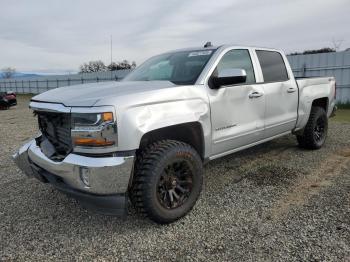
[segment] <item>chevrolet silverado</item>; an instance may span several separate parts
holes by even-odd
[[[200,194],[203,180],[203,163],[288,134],[294,134],[301,148],[318,149],[325,143],[329,118],[335,109],[336,84],[333,77],[295,79],[287,59],[282,51],[266,48],[226,45],[214,46],[208,43],[203,47],[177,50],[158,55],[149,59],[120,81],[93,83],[57,88],[35,96],[31,99],[30,106],[38,120],[39,134],[20,148],[13,157],[17,165],[27,176],[36,178],[79,200],[83,206],[107,214],[126,214],[129,201],[141,213],[158,223],[170,223],[184,216],[191,210]]]

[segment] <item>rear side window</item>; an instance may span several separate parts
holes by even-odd
[[[261,66],[264,79],[264,82],[279,82],[289,80],[286,67],[282,57],[280,53],[272,51],[258,50],[256,52]]]

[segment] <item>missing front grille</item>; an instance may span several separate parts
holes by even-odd
[[[54,158],[59,158],[64,157],[69,154],[72,150],[71,133],[71,119],[69,113],[64,113],[44,112],[39,111],[35,112],[38,117],[39,128],[43,135],[50,143],[55,148],[55,153],[47,157]]]

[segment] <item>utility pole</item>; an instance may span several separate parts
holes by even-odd
[[[113,57],[112,42],[112,35],[110,35],[110,55],[111,65],[113,61]]]
[[[112,43],[113,45],[112,39],[112,35],[110,35],[110,65],[112,65],[113,59],[113,52]],[[113,76],[113,72],[111,69],[110,73],[111,71],[111,75],[110,76],[112,81]]]

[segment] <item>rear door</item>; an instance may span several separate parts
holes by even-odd
[[[268,50],[256,50],[256,54],[259,62],[263,79],[263,85],[264,89],[266,106],[265,109],[265,128],[263,138],[267,138],[290,131],[295,127],[297,119],[298,97],[298,89],[289,67],[286,67],[286,57],[279,52]]]

